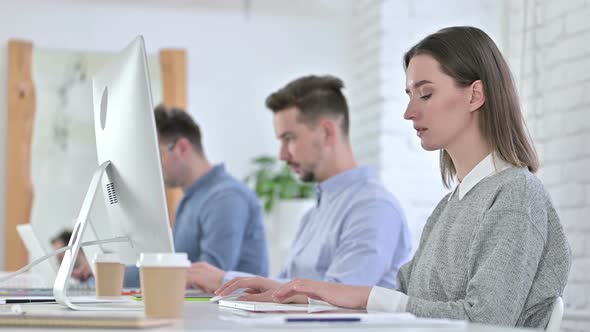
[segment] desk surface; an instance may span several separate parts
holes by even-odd
[[[250,326],[226,319],[232,316],[231,312],[213,303],[207,302],[185,302],[184,315],[184,320],[177,321],[174,325],[156,329],[149,329],[145,331],[234,331],[238,329],[242,332],[263,330],[269,332],[277,331],[284,332],[290,331],[315,330],[321,328],[322,331],[365,331],[369,330],[378,331],[416,331],[426,332],[433,331],[440,331],[440,328],[411,326],[382,325],[355,323],[315,323],[315,325],[303,324],[290,324],[267,326]],[[468,324],[463,326],[445,327],[444,331],[493,332],[508,332],[531,331],[530,330]],[[31,313],[52,310],[50,311],[69,310],[56,304],[27,304],[22,306],[23,310]],[[48,328],[26,328],[26,332],[46,331]],[[0,327],[0,331],[18,330],[14,327]],[[88,330],[82,329],[66,329],[72,332]],[[106,329],[104,331],[125,331],[127,330]],[[97,328],[92,331],[102,331]]]

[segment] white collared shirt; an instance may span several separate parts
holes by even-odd
[[[499,173],[509,168],[514,166],[493,154],[489,154],[476,165],[454,189],[449,197],[449,202],[454,195],[458,190],[460,200],[474,187],[482,180],[492,175]]]
[[[490,176],[501,172],[514,166],[493,154],[489,154],[475,166],[455,188],[449,196],[449,201],[458,190],[459,201],[482,180]],[[372,288],[368,299],[367,310],[370,311],[405,312],[409,297],[405,293],[390,289],[376,286]]]

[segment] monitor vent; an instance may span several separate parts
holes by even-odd
[[[107,192],[110,204],[116,204],[118,203],[118,199],[114,183],[111,182],[106,185]]]

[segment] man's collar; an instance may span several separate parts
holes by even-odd
[[[314,187],[318,201],[318,206],[321,200],[328,199],[336,196],[357,181],[364,181],[376,178],[376,172],[374,168],[369,166],[361,166],[340,173],[329,178],[321,183],[315,185]]]

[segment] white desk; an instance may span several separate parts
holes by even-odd
[[[228,331],[236,332],[262,331],[268,332],[311,331],[317,330],[326,331],[391,331],[410,332],[414,331],[427,332],[440,332],[441,327],[435,328],[393,326],[353,323],[317,323],[313,325],[301,323],[267,326],[249,326],[222,319],[232,314],[223,308],[219,308],[216,304],[208,302],[185,302],[184,320],[180,320],[173,325],[157,329],[146,329],[145,331]],[[467,332],[507,332],[532,331],[528,329],[520,329],[478,325],[474,324],[468,324],[461,327],[445,327],[441,329],[446,332],[458,331]],[[54,304],[26,304],[21,307],[28,312],[52,310],[70,310]],[[26,328],[26,332],[47,331],[47,328]],[[19,328],[9,327],[0,327],[0,331],[17,330],[24,330]],[[128,331],[126,330],[104,329],[95,329],[91,331]],[[62,329],[70,332],[89,331],[85,329]]]

